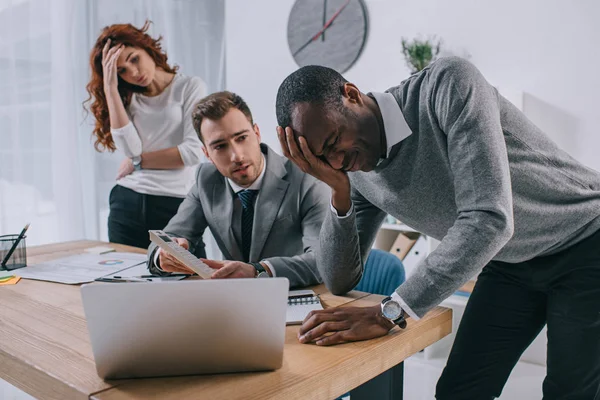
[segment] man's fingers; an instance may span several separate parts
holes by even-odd
[[[168,253],[163,254],[165,255],[161,254],[161,258],[163,255],[165,260],[167,263],[177,264],[181,264],[180,261],[175,258],[175,257]]]
[[[219,270],[220,269],[224,266],[224,262],[215,260],[211,260],[202,258],[200,258],[200,260],[211,268]]]
[[[303,335],[307,332],[314,328],[321,323],[329,320],[333,321],[342,320],[338,315],[335,315],[335,309],[333,308],[323,310],[314,310],[309,313],[303,322],[300,328],[299,332],[299,336]]]
[[[298,338],[301,343],[308,343],[313,341],[322,339],[324,335],[337,332],[344,331],[350,328],[350,322],[341,320],[343,321],[326,321],[321,323],[311,330],[307,332],[303,335]]]
[[[167,272],[181,273],[186,274],[194,274],[194,271],[191,270],[182,264],[177,261],[165,260],[161,260],[160,264],[162,269]]]
[[[322,346],[326,346],[344,343],[348,341],[347,336],[347,331],[340,331],[330,335],[322,338],[316,341],[316,345]]]
[[[194,274],[194,272],[188,268],[178,260],[174,257],[167,253],[162,252],[159,256],[159,260],[161,267],[164,271],[170,272],[174,272],[190,274]]]
[[[187,267],[172,262],[168,262],[162,263],[161,261],[161,267],[164,271],[169,272],[180,273],[189,274],[193,274],[194,272],[189,270]]]
[[[182,238],[175,238],[176,243],[180,246],[186,249],[187,250],[189,250],[189,244],[187,240]]]
[[[229,277],[232,274],[236,271],[235,265],[231,264],[221,268],[214,272],[211,278],[214,279],[221,279]]]
[[[293,130],[289,127],[288,126],[285,130],[287,143],[290,154],[294,159],[300,160],[304,159],[299,149],[293,133]]]
[[[304,137],[300,137],[299,136],[298,141],[300,145],[300,148],[304,157],[310,165],[317,165],[318,161],[319,161],[309,148],[305,138]]]
[[[285,132],[281,126],[276,127],[277,133],[277,137],[278,137],[283,154],[286,158],[291,158],[291,157],[287,143],[285,136]]]
[[[299,148],[294,137],[293,131],[290,127],[286,127],[285,130],[279,126],[277,128],[278,137],[284,156],[289,159],[293,161],[303,172],[308,172],[310,168],[310,164],[306,160],[302,152]]]
[[[310,169],[310,164],[306,160],[299,148],[293,133],[292,129],[288,127],[286,130],[286,138],[287,144],[290,154],[290,158],[300,167],[303,172],[308,172]]]

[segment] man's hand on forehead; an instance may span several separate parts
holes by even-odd
[[[332,168],[328,162],[316,156],[310,149],[304,136],[300,135],[297,138],[291,127],[282,128],[277,126],[277,135],[284,155],[298,166],[302,171],[311,175],[325,183],[335,190],[340,190],[349,191],[350,184],[346,173]]]

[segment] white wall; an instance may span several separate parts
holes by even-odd
[[[600,148],[600,73],[597,68],[600,63],[600,2],[596,0],[505,0],[501,1],[443,0],[410,1],[406,0],[366,0],[371,28],[362,56],[344,76],[364,91],[382,91],[397,84],[410,74],[401,54],[400,37],[436,35],[443,38],[446,51],[462,56],[470,55],[470,60],[481,69],[487,79],[505,93],[524,92],[523,106],[527,115],[576,158],[591,167],[600,170],[600,157],[596,155]],[[287,47],[287,19],[294,0],[226,0],[227,88],[246,98],[262,131],[263,141],[280,151],[275,134],[275,97],[279,85],[286,76],[297,68]]]

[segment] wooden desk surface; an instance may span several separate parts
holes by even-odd
[[[409,320],[407,330],[394,329],[388,336],[372,340],[327,347],[299,344],[296,337],[299,326],[287,326],[283,368],[276,371],[265,372],[151,379],[104,381],[97,376],[82,306],[79,286],[50,283],[23,279],[16,286],[0,286],[0,377],[39,399],[138,399],[150,397],[164,399],[200,398],[215,399],[298,399],[303,398],[332,399],[369,380],[450,333],[452,325],[451,311],[440,307],[433,310],[419,321]],[[28,263],[32,264],[81,252],[85,248],[107,243],[89,241],[74,242],[28,248]],[[377,304],[382,297],[354,291],[345,296],[333,296],[321,285],[315,288],[326,308],[343,305],[362,306]],[[143,249],[111,244],[116,250],[143,253]]]

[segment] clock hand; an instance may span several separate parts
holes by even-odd
[[[346,0],[346,1],[334,14],[325,24],[322,29],[304,44],[297,50],[293,53],[293,56],[295,56],[312,42],[318,39],[318,37],[322,35],[331,25],[333,22],[345,8],[350,2],[350,0]]]
[[[327,24],[326,23],[327,5],[327,0],[324,0],[323,15],[323,25]],[[323,34],[321,36],[322,41],[324,42],[325,40],[325,32],[323,32]]]
[[[328,29],[333,22],[346,7],[350,2],[350,0],[346,0],[346,1],[334,14],[326,23],[323,27],[312,39],[312,40],[316,40],[326,29]]]

